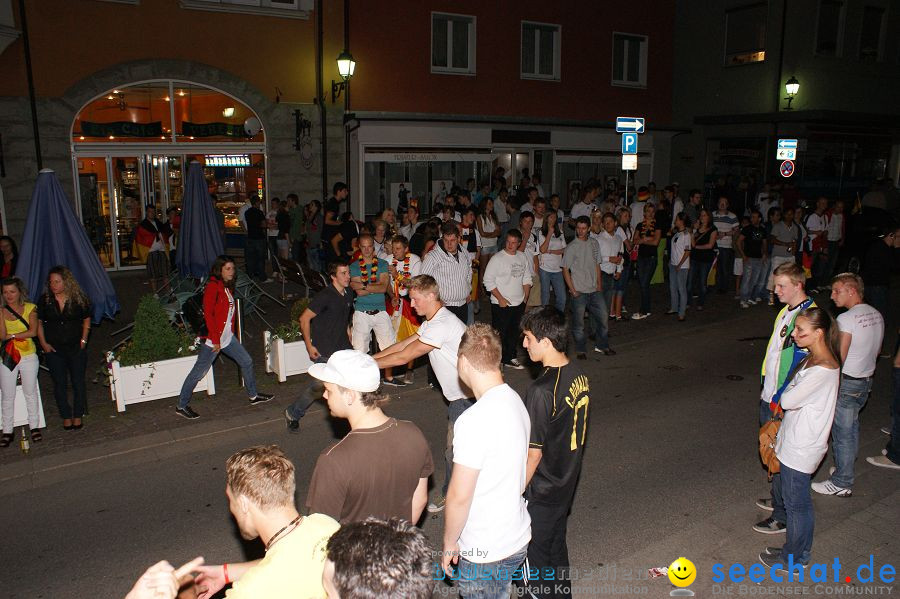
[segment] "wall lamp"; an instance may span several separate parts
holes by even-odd
[[[338,71],[342,81],[337,82],[332,79],[332,103],[335,103],[347,86],[355,71],[355,62],[351,54],[345,49],[340,54],[337,59]]]

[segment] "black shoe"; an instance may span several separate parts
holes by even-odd
[[[186,406],[183,408],[176,408],[176,413],[183,417],[187,419],[196,419],[201,416],[195,412],[190,406]]]
[[[298,433],[299,431],[300,421],[292,418],[288,409],[286,409],[284,413],[285,418],[288,431],[292,433]]]
[[[259,393],[254,397],[249,400],[250,405],[255,405],[267,402],[274,398],[274,394]]]
[[[0,437],[0,447],[4,448],[9,446],[12,442],[14,438],[14,433],[3,433]]]
[[[586,360],[587,358],[587,357],[586,353],[582,352],[580,353],[578,353],[577,356],[576,356],[578,360]]]
[[[391,379],[383,378],[382,380],[382,384],[385,385],[398,387],[402,387],[406,386],[406,382],[403,380],[396,377],[392,377]]]
[[[778,521],[771,517],[767,519],[757,523],[752,528],[754,531],[765,534],[773,534],[784,533],[786,530],[786,524]]]

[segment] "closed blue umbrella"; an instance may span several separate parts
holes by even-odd
[[[104,317],[112,319],[120,308],[114,288],[84,228],[76,215],[53,170],[44,168],[39,173],[31,201],[21,245],[16,275],[22,278],[33,297],[37,297],[43,290],[49,270],[56,265],[66,265],[93,304],[92,320],[98,324]]]
[[[211,201],[201,165],[194,160],[189,166],[183,199],[182,213],[176,252],[176,266],[182,275],[197,278],[201,278],[209,274],[211,267],[218,256],[224,253],[222,239],[218,226],[214,208]]]

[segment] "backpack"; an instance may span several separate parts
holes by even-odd
[[[182,307],[182,312],[184,320],[190,329],[196,336],[203,337],[208,336],[208,329],[206,324],[203,303],[203,299],[205,287],[202,287],[199,291],[185,301]]]

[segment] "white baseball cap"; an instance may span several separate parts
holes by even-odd
[[[376,362],[370,355],[354,350],[342,350],[333,353],[326,363],[319,363],[311,365],[308,371],[311,376],[321,381],[336,384],[345,388],[360,392],[376,392],[380,385],[380,373]]]

